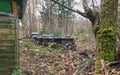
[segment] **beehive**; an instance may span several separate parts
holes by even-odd
[[[0,75],[10,75],[11,72],[13,72],[11,71],[15,69],[18,63],[18,47],[17,32],[17,19],[15,15],[3,13],[0,13]]]
[[[3,12],[12,13],[12,7],[11,0],[0,0],[0,12]]]

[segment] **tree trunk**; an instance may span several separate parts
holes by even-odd
[[[116,37],[117,33],[116,29],[117,30],[116,26],[117,22],[117,8],[118,0],[104,0],[104,1],[101,7],[101,23],[99,29],[97,33],[98,42],[97,55],[95,66],[95,75],[101,74],[102,69],[101,66],[100,60],[103,59],[106,61],[113,61],[115,57],[116,43]]]

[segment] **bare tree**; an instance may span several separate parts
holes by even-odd
[[[85,12],[81,12],[80,10],[75,10],[68,7],[62,4],[61,4],[55,0],[50,0],[64,7],[65,8],[77,13],[86,18],[90,20],[93,26],[95,23],[97,19],[99,24],[100,18],[99,11],[94,11],[89,7],[88,6],[88,5],[86,0],[82,0],[83,5]]]

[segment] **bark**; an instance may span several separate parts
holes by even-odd
[[[32,15],[32,10],[31,5],[32,7],[31,0],[30,1],[28,7],[29,5],[28,13],[29,11],[28,15],[29,13],[29,18],[30,30],[30,35],[32,33],[33,29],[32,24],[33,26],[32,22],[33,24]]]
[[[99,29],[97,33],[98,43],[97,56],[95,66],[95,73],[96,71],[95,75],[101,74],[102,69],[101,66],[100,60],[103,59],[106,61],[110,61],[109,62],[114,60],[115,57],[116,43],[117,27],[116,29],[117,21],[117,8],[118,0],[104,0],[104,1],[101,8],[101,23]]]

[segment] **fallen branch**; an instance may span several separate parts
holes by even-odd
[[[100,60],[103,70],[103,74],[105,75],[109,75],[109,71],[107,69],[105,64],[104,59],[102,59]]]
[[[114,62],[110,62],[107,64],[105,65],[112,67],[112,66],[116,66],[116,65],[120,64],[120,61],[112,61]]]

